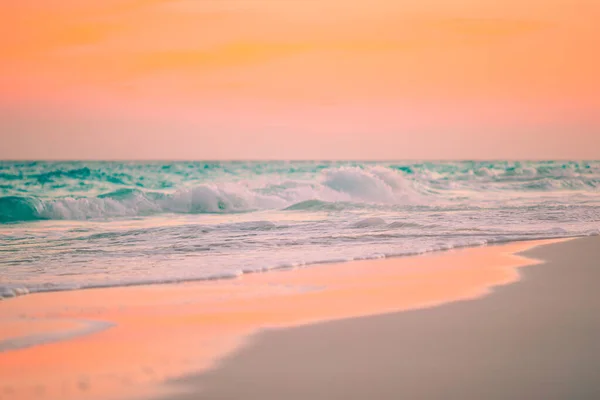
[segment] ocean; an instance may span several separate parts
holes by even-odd
[[[519,240],[598,235],[600,227],[600,161],[563,161],[363,162],[356,161],[250,162],[14,162],[0,161],[0,299],[34,292],[233,278],[243,274],[326,263],[400,256]]]

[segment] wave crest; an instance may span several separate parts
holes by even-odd
[[[336,191],[347,194],[354,200],[360,200],[369,202],[386,203],[396,203],[415,199],[417,193],[407,180],[399,173],[384,167],[377,166],[368,169],[364,169],[356,167],[343,167],[325,172],[324,185]]]
[[[16,196],[6,196],[4,197],[0,197],[0,223],[23,221],[30,221],[40,219],[41,202],[33,198]]]
[[[480,162],[416,163],[409,166],[362,163],[322,163],[306,162],[288,165],[284,163],[228,163],[215,165],[192,163],[153,164],[101,163],[69,163],[65,165],[38,163],[24,165],[10,163],[0,164],[0,216],[0,223],[52,219],[82,220],[86,219],[141,216],[164,213],[235,213],[259,210],[322,211],[331,212],[368,207],[423,206],[427,207],[451,204],[475,206],[492,204],[499,198],[518,199],[523,192],[552,193],[556,197],[565,191],[597,192],[600,188],[600,165],[595,162]]]
[[[163,213],[234,213],[270,209],[305,210],[327,210],[331,211],[345,209],[348,204],[381,203],[394,203],[403,202],[416,196],[416,192],[403,177],[401,173],[381,167],[365,169],[354,167],[342,167],[323,171],[316,181],[304,181],[304,180],[277,182],[266,180],[261,186],[253,182],[232,182],[203,184],[169,193],[144,191],[140,189],[122,188],[93,197],[72,197],[42,200],[29,197],[9,196],[0,198],[0,222],[12,222],[45,219],[80,220],[99,218],[142,216]]]

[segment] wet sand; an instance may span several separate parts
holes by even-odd
[[[248,345],[222,360],[216,368],[203,374],[192,375],[171,383],[189,393],[169,398],[179,400],[204,399],[328,399],[579,399],[600,399],[600,237],[591,237],[544,246],[525,252],[524,256],[545,260],[545,263],[519,270],[522,279],[510,285],[495,287],[489,295],[475,299],[453,302],[425,309],[328,322],[293,328],[268,330],[254,336]]]
[[[402,341],[398,335],[412,332],[399,322],[414,315],[487,301],[506,289],[499,286],[516,282],[520,275],[519,267],[535,265],[538,261],[513,254],[550,241],[536,241],[458,250],[413,257],[325,265],[287,271],[248,275],[236,280],[34,294],[0,302],[0,323],[0,349],[0,399],[82,399],[181,398],[303,398],[309,395],[325,398],[367,395],[370,390],[391,388],[384,378],[395,379],[394,371],[373,365],[370,373],[360,374],[373,361],[390,359]],[[446,329],[462,325],[452,311],[423,324],[422,329],[435,323]],[[589,246],[580,253],[583,267],[595,253]],[[424,354],[406,363],[427,366],[429,353]],[[255,334],[261,330],[291,326],[295,329]],[[518,296],[507,308],[518,312],[520,305]],[[431,343],[417,342],[434,350],[444,340]],[[582,273],[579,279],[595,282],[590,272]],[[202,375],[181,381],[179,377],[209,371]],[[390,317],[390,331],[378,331]],[[424,308],[429,310],[396,314],[389,313]],[[390,314],[362,320],[355,317]],[[333,381],[331,393],[322,384]],[[177,384],[162,384],[177,379]],[[563,270],[563,278],[571,276]],[[324,321],[336,322],[312,325]],[[530,332],[522,336],[531,339]]]

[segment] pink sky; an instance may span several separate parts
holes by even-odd
[[[424,0],[419,2],[399,0],[201,0],[23,0],[19,2],[5,1],[0,19],[0,158],[141,159],[294,159],[327,158],[394,159],[421,158],[600,158],[600,26],[600,2],[593,0]]]

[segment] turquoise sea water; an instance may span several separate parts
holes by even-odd
[[[515,240],[599,234],[600,224],[600,161],[492,162],[306,162],[0,162],[0,298],[36,291],[235,277],[243,273],[325,262],[415,254],[431,251]]]

